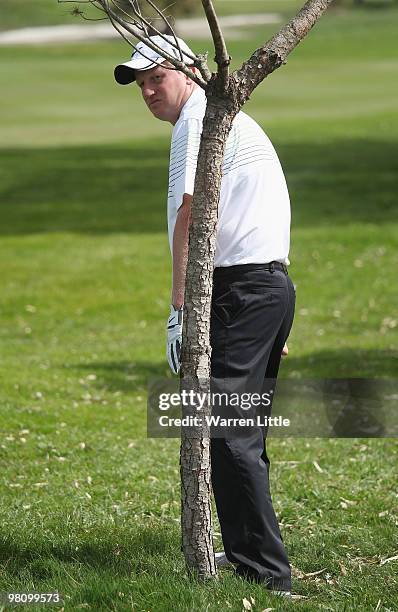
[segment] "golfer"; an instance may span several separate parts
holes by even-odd
[[[284,174],[273,146],[261,128],[246,113],[240,112],[235,118],[227,143],[223,162],[214,268],[211,319],[211,367],[212,383],[217,388],[229,382],[237,392],[262,393],[268,381],[277,379],[282,350],[291,328],[294,314],[295,292],[287,271],[290,235],[290,202]],[[248,434],[211,438],[212,482],[225,552],[216,554],[217,563],[233,563],[238,575],[261,583],[274,592],[289,594],[291,587],[291,570],[272,504],[269,488],[269,461],[267,456],[263,429],[255,426]],[[171,310],[167,328],[167,356],[173,373],[179,372],[185,279],[191,204],[206,98],[204,91],[183,73],[175,70],[156,52],[140,41],[130,60],[115,67],[115,80],[122,85],[136,82],[153,117],[173,124],[170,157],[168,199],[168,231],[173,264]],[[169,54],[180,59],[172,37],[153,36],[152,41]],[[183,40],[178,39],[186,64],[192,64],[192,52]]]

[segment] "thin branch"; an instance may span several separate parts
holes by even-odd
[[[135,25],[145,33],[145,37],[149,37],[149,33],[147,27],[147,22],[141,16],[141,12],[135,12],[135,9],[133,9],[133,13],[138,17],[138,21],[132,17],[132,15],[120,7],[116,0],[111,0],[112,2],[122,13],[128,17],[126,20],[127,23]]]
[[[294,18],[266,43],[260,48],[256,50],[248,60],[242,64],[241,68],[233,73],[234,80],[239,89],[239,104],[242,105],[247,101],[251,93],[258,85],[264,79],[276,69],[284,63],[288,55],[301,41],[305,37],[316,22],[327,9],[334,0],[308,0]]]
[[[172,33],[173,36],[175,41],[175,44],[179,53],[181,61],[185,61],[176,35],[174,30],[166,16],[163,13],[152,1],[153,0],[147,0],[147,1],[150,5],[158,14],[164,21],[166,25]],[[191,59],[193,59],[192,56]]]
[[[129,13],[121,6],[119,4],[116,0],[111,0],[112,3],[120,12],[121,13],[126,16],[126,22],[130,24],[131,25],[135,25],[141,29],[147,34],[147,31],[144,24],[136,21],[134,18],[133,19],[130,13]]]
[[[157,35],[158,35],[176,49],[179,53],[182,61],[183,61],[179,44],[177,38],[169,21],[160,9],[158,9],[154,3],[150,0],[146,0],[154,9],[160,16],[160,17],[165,23],[173,33],[173,37],[175,38],[175,42],[171,42],[166,36],[166,35],[153,26],[154,25],[143,16],[138,3],[134,0],[127,0],[132,9],[133,14],[143,23],[148,27],[155,31]],[[194,62],[197,61],[197,56],[190,53],[183,53],[188,57]],[[127,16],[131,17],[132,16],[122,9],[117,5],[116,0],[109,0],[114,4]]]
[[[114,28],[121,36],[126,42],[136,50],[136,48],[126,35],[124,33],[122,29],[120,29],[119,25],[116,25],[116,23],[113,18],[113,15],[110,13],[108,13],[108,17],[111,23]],[[136,27],[140,27],[138,24]]]
[[[138,0],[128,0],[129,3],[132,7],[139,20],[143,23],[143,18],[139,2]],[[143,24],[143,28],[147,37],[149,37],[149,33],[145,25],[146,24]]]
[[[226,45],[222,31],[213,5],[212,0],[202,0],[202,3],[213,39],[215,51],[215,61],[218,67],[218,73],[223,90],[225,91],[228,87],[229,73],[229,67],[231,59],[228,53]]]
[[[172,3],[169,5],[162,11],[150,0],[146,0],[154,9],[170,30],[175,40],[174,43],[167,39],[164,35],[151,25],[152,28],[165,40],[171,45],[178,50],[181,59],[183,62],[183,57],[176,34],[170,22],[164,14],[166,10],[176,3]],[[190,58],[194,62],[194,66],[198,69],[203,79],[204,83],[207,83],[212,76],[207,64],[207,54],[202,54],[194,55],[184,51],[185,56]],[[140,13],[140,18],[143,19],[139,8],[139,4],[137,1],[137,7]],[[127,0],[131,4],[135,4],[135,0]]]
[[[99,21],[106,20],[107,16],[98,19],[86,17],[83,12],[78,9],[78,7],[77,6],[75,10],[84,20],[91,21]],[[106,13],[101,7],[97,5],[97,0],[89,0],[89,3],[96,9],[106,14]]]
[[[88,4],[92,5],[95,9],[100,11],[106,14],[106,12],[102,6],[101,0],[57,0],[58,3],[72,3],[76,5],[76,3],[81,4]],[[93,18],[89,18],[85,16],[83,11],[77,6],[74,7],[71,12],[72,15],[78,15],[85,20],[97,20]],[[98,19],[98,20],[106,19],[106,17]]]
[[[169,54],[162,49],[151,40],[142,35],[138,30],[137,26],[132,26],[128,24],[122,19],[109,7],[108,2],[110,0],[99,0],[103,5],[106,12],[111,20],[112,24],[119,33],[121,33],[119,29],[115,27],[115,21],[124,29],[144,43],[161,57],[168,61],[180,71],[185,74],[201,87],[205,88],[206,84],[199,76],[189,69],[185,63],[178,60],[173,56]],[[135,47],[129,40],[130,46]],[[140,53],[145,57],[145,56],[140,49]],[[123,34],[123,39],[127,40],[125,36]]]
[[[91,4],[95,6],[94,2],[98,3],[103,11],[107,14],[114,28],[130,46],[136,49],[135,45],[130,41],[128,37],[122,30],[124,30],[135,38],[142,42],[171,64],[178,70],[182,72],[202,88],[206,90],[206,85],[211,76],[205,61],[205,56],[193,57],[195,66],[198,67],[201,76],[192,71],[189,66],[182,61],[177,59],[162,49],[149,38],[142,33],[143,27],[138,21],[133,20],[133,23],[128,22],[119,15],[111,8],[110,4],[114,0],[78,0],[79,3],[86,4]],[[77,1],[75,0],[58,0],[59,3]],[[140,51],[144,58],[147,56]]]
[[[156,31],[158,35],[172,46],[178,51],[180,55],[181,61],[184,61],[183,57],[177,37],[170,22],[164,14],[156,5],[152,0],[146,0],[151,7],[156,11],[159,16],[170,30],[175,40],[175,42],[170,41],[165,34],[161,32],[150,23],[146,21],[142,15],[141,10],[139,17],[141,21],[145,21],[152,29]],[[194,62],[197,60],[197,56],[188,52],[184,52],[184,55],[190,59]],[[130,4],[134,4],[134,0],[127,0]],[[138,16],[138,12],[134,11],[137,16]]]
[[[101,11],[104,12],[104,11],[101,7],[99,0],[89,0],[90,4],[92,4],[96,9]]]
[[[209,82],[212,76],[211,72],[208,67],[207,59],[208,55],[206,51],[205,53],[197,55],[197,61],[195,62],[195,66],[197,67],[201,74],[205,83]]]
[[[129,3],[135,16],[140,20],[141,24],[145,24],[145,26],[152,29],[159,36],[164,40],[170,44],[172,44],[166,37],[165,35],[156,28],[147,20],[143,17],[141,11],[137,12],[136,8],[134,8],[134,4],[132,0],[128,0]],[[111,0],[113,4],[115,4],[123,13],[129,17],[132,16],[118,6],[115,0]],[[181,61],[184,61],[182,55],[179,45],[176,38],[175,48],[179,51],[181,57]],[[196,60],[196,56],[189,54],[189,57],[194,61]],[[167,26],[168,20],[164,19]],[[146,33],[147,35],[147,30],[143,27]],[[150,0],[147,1],[150,2]]]
[[[172,32],[175,42],[170,41],[163,33],[159,31],[148,21],[143,17],[140,9],[139,4],[136,0],[127,0],[132,8],[133,12],[140,21],[157,32],[158,35],[176,49],[179,53],[182,61],[183,61],[183,57],[177,37],[170,22],[161,10],[156,7],[152,0],[146,0],[155,10],[159,14],[161,19],[162,19]],[[184,55],[192,60],[194,64],[200,71],[203,77],[206,82],[210,79],[211,75],[210,71],[204,69],[203,62],[207,63],[207,57],[203,56],[204,55],[197,56],[188,52],[184,52]],[[119,7],[122,12],[130,17],[130,15]],[[94,1],[101,2],[101,0],[82,0],[85,1]],[[117,6],[116,0],[109,0]],[[173,5],[175,3],[171,3],[167,8]],[[68,1],[76,1],[74,0],[65,0]]]
[[[212,76],[207,64],[207,54],[201,54],[195,55],[186,51],[185,50],[184,55],[192,60],[196,68],[198,68],[203,80],[203,85],[196,81],[203,89],[205,84],[209,81]],[[170,41],[164,34],[156,29],[153,25],[148,23],[151,28],[156,31],[159,36],[178,51],[182,61],[184,61],[178,40],[174,30],[169,21],[160,9],[159,10],[151,0],[147,0],[150,5],[155,9],[171,31],[174,38],[175,42]],[[145,22],[140,10],[140,19]],[[135,3],[135,0],[127,0],[131,4]],[[135,13],[138,18],[138,14],[136,11]],[[137,3],[138,10],[139,9],[138,2]]]

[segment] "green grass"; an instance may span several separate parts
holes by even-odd
[[[86,0],[67,1],[49,0],[2,0],[1,9],[0,31],[4,30],[38,26],[75,24],[84,23],[80,17],[71,14],[75,7],[79,7],[87,17],[94,18],[100,17],[99,12],[88,5]],[[289,19],[304,3],[300,0],[243,0],[214,0],[214,4],[217,14],[221,16],[240,14],[255,14],[269,12],[280,14]],[[349,9],[353,8],[357,11],[367,10],[372,13],[377,9],[387,10],[393,6],[395,0],[366,0],[365,7],[361,8],[354,6],[353,0],[334,0],[335,4],[329,9],[338,11],[342,8]],[[203,16],[203,11],[201,0],[197,0],[196,16]],[[145,6],[147,0],[141,0],[141,7]]]
[[[304,597],[291,603],[277,601],[257,586],[247,584],[224,571],[218,580],[203,586],[186,578],[180,552],[179,515],[178,441],[146,439],[146,387],[148,378],[170,376],[164,354],[164,328],[170,296],[170,268],[165,215],[169,126],[149,119],[135,89],[112,84],[112,68],[127,52],[122,43],[0,49],[0,76],[7,86],[0,100],[1,144],[0,155],[0,275],[2,280],[0,342],[0,495],[0,590],[61,591],[69,609],[154,611],[243,610],[242,598],[254,597],[253,612],[264,610],[396,610],[396,561],[380,562],[398,554],[396,496],[397,445],[395,440],[271,439],[273,497],[294,570],[294,592]],[[281,374],[285,377],[397,377],[397,217],[396,31],[398,12],[392,11],[335,12],[322,21],[284,66],[255,92],[246,108],[269,132],[283,162],[292,198],[292,277],[297,284],[297,315]],[[272,31],[252,29],[250,41],[231,41],[230,50],[237,64]],[[220,547],[219,527],[215,522],[216,542]],[[198,51],[209,43],[194,43]]]
[[[0,30],[12,29],[22,27],[84,23],[81,18],[70,14],[74,7],[79,6],[84,10],[86,15],[94,18],[100,16],[98,11],[89,8],[86,4],[77,2],[59,2],[55,0],[2,0],[2,12],[0,24]],[[266,11],[290,12],[300,5],[300,0],[283,0],[281,8],[281,0],[249,0],[244,3],[228,0],[217,0],[215,4],[217,11],[220,15],[242,13],[260,13]],[[200,0],[197,2],[197,15],[204,15]],[[145,1],[140,4],[145,5]]]
[[[82,23],[81,18],[71,15],[73,8],[77,6],[84,10],[87,16],[98,18],[99,12],[88,7],[87,3],[71,2],[59,2],[55,0],[2,0],[2,11],[0,25],[0,30],[12,29],[22,27],[28,27],[50,25],[75,24]],[[216,0],[214,4],[219,15],[258,13],[265,12],[277,12],[290,15],[300,4],[300,0],[247,0],[243,3],[235,0]],[[204,15],[200,0],[197,0],[197,15]],[[145,7],[146,1],[142,0],[141,7]]]
[[[58,3],[58,0],[2,0],[2,12],[0,24],[0,30],[6,30],[27,27],[54,25],[77,24],[80,19],[70,14],[72,10],[79,3]],[[92,10],[90,13],[95,14]],[[87,11],[87,4],[85,8]]]

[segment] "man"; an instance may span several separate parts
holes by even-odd
[[[272,144],[259,126],[243,112],[234,119],[225,150],[215,254],[211,319],[211,369],[213,389],[225,388],[256,393],[269,389],[267,382],[277,377],[282,352],[293,321],[295,297],[293,285],[287,273],[290,229],[290,203],[284,175]],[[173,373],[179,372],[185,279],[191,204],[206,99],[204,91],[187,76],[175,70],[156,52],[139,42],[131,60],[114,68],[116,81],[121,84],[136,82],[149,109],[154,116],[173,125],[170,159],[168,202],[168,232],[173,261],[172,302],[168,326],[167,356]],[[223,539],[225,554],[217,553],[218,560],[233,563],[238,575],[263,583],[274,592],[289,594],[291,586],[290,568],[269,493],[269,461],[265,450],[264,431],[255,426],[247,433],[213,438],[211,442],[212,482]],[[151,39],[168,54],[180,59],[173,37],[156,36]],[[187,64],[192,64],[193,53],[183,41],[178,42]]]

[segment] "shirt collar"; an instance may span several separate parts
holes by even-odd
[[[190,96],[182,108],[177,122],[184,120],[189,112],[196,106],[202,106],[206,101],[206,96],[204,90],[199,86],[192,91]]]

